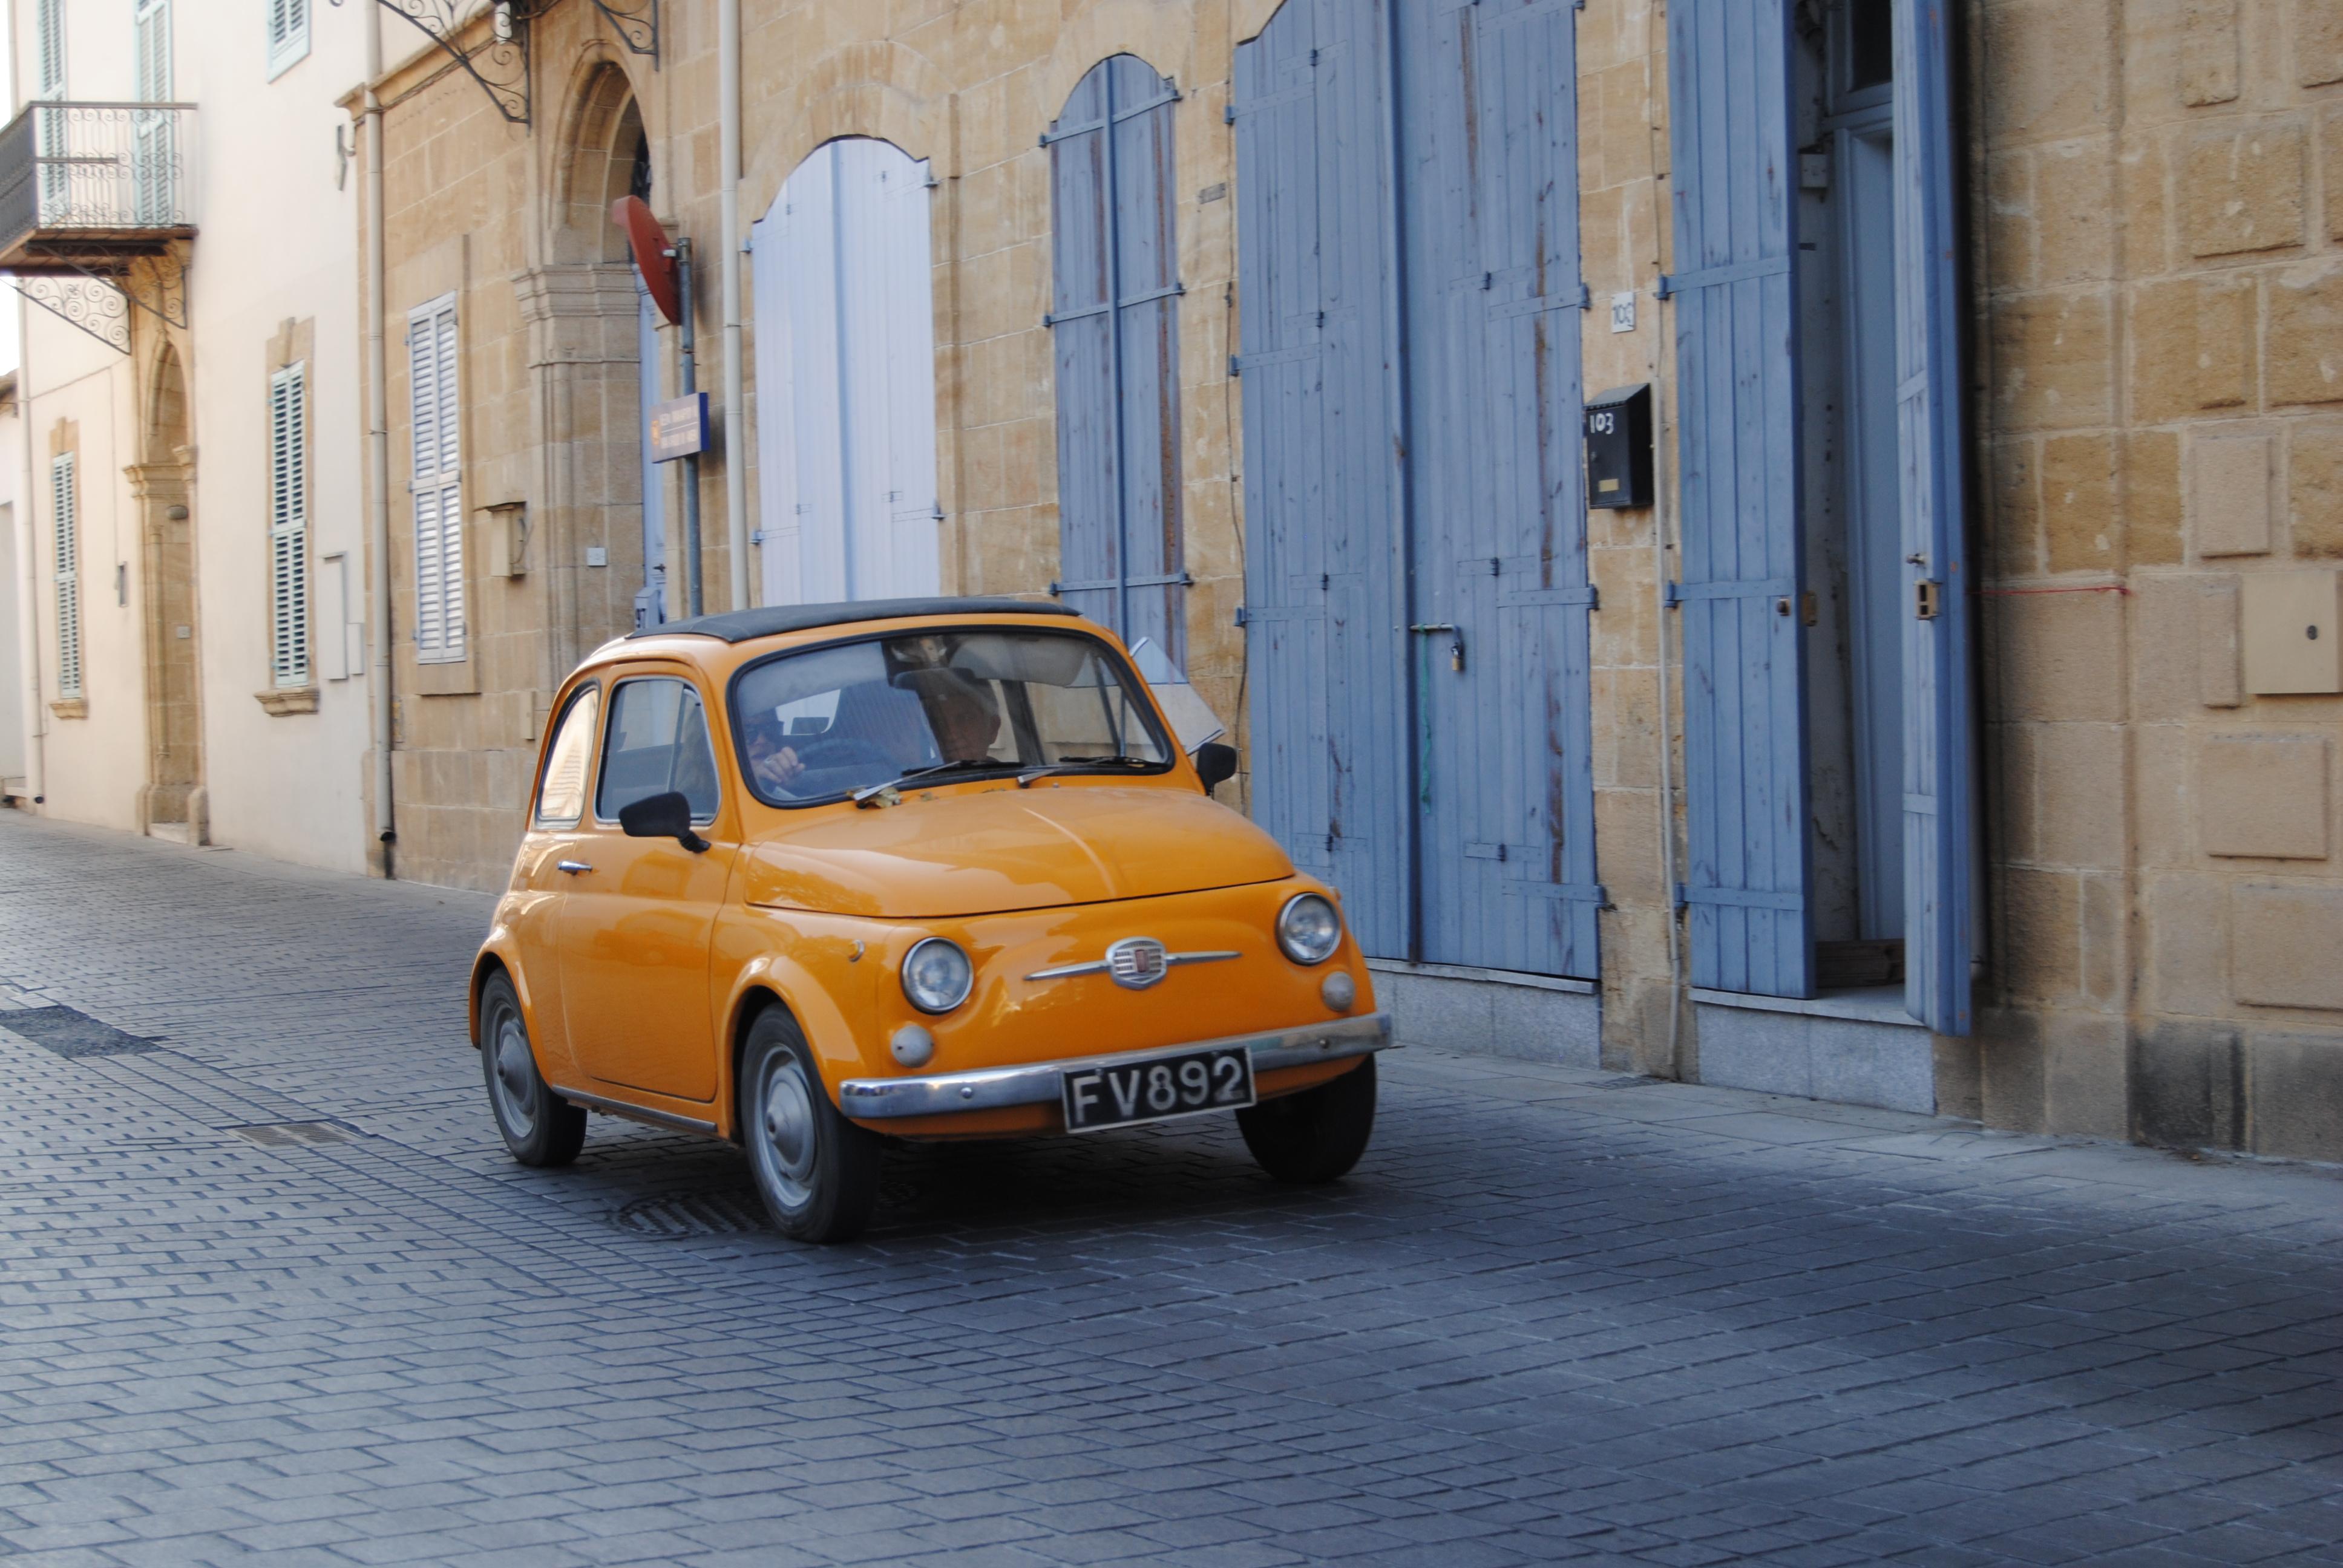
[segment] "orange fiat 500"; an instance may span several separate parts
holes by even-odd
[[[768,608],[675,622],[605,645],[570,676],[551,712],[523,843],[471,977],[472,1030],[495,1118],[514,1157],[528,1165],[562,1165],[578,1154],[589,1108],[742,1143],[774,1224],[791,1238],[832,1242],[858,1232],[873,1209],[882,1140],[1053,1135],[1232,1111],[1256,1161],[1279,1180],[1323,1182],[1349,1171],[1370,1141],[1375,1105],[1374,1056],[1391,1034],[1332,891],[1297,870],[1269,835],[1209,797],[1236,759],[1217,743],[1183,756],[1161,705],[1113,635],[1050,601],[964,598]]]

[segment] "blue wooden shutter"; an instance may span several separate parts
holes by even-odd
[[[1466,7],[1402,6],[1398,30],[1411,515],[1412,624],[1459,628],[1416,638],[1418,955],[1427,961],[1586,978],[1600,973],[1588,681],[1592,591],[1585,547],[1574,12],[1554,0],[1489,0]]]
[[[1051,148],[1053,223],[1052,330],[1057,384],[1061,559],[1057,591],[1065,601],[1132,641],[1149,637],[1179,664],[1182,639],[1177,298],[1172,85],[1137,57],[1120,54],[1096,65],[1078,85],[1043,140]]]
[[[1970,577],[1964,552],[1964,442],[1950,63],[1946,9],[1940,0],[1902,0],[1895,13],[1895,156],[1899,468],[1906,587],[1903,647],[1907,682],[1905,739],[1905,861],[1907,1005],[1912,1014],[1942,1034],[1966,1035],[1971,1025],[1972,884],[1972,772],[1969,642]],[[1930,584],[1935,614],[1925,619],[1917,613],[1923,584]]]
[[[1668,8],[1674,274],[1666,283],[1675,300],[1682,582],[1677,590],[1684,647],[1688,858],[1686,884],[1694,985],[1760,994],[1806,996],[1814,990],[1800,583],[1796,324],[1792,203],[1795,185],[1786,0],[1677,0]]]
[[[1342,890],[1350,924],[1370,954],[1404,957],[1409,939],[1406,760],[1409,748],[1401,563],[1402,451],[1398,376],[1396,226],[1391,187],[1386,7],[1351,0],[1287,0],[1258,37],[1237,48],[1234,69],[1246,548],[1246,614],[1252,813],[1300,865],[1326,876]]]

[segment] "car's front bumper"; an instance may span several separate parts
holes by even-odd
[[[1248,1047],[1255,1073],[1359,1056],[1393,1047],[1390,1014],[1379,1012],[1312,1026],[1167,1045],[1146,1050],[930,1076],[849,1080],[840,1084],[840,1108],[850,1119],[872,1121],[1060,1102],[1061,1076],[1070,1071],[1116,1066],[1187,1051]]]

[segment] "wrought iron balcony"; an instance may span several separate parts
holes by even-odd
[[[196,117],[192,105],[78,102],[33,103],[0,130],[0,272],[114,274],[135,256],[157,255],[195,232]]]

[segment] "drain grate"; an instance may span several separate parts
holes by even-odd
[[[613,1221],[620,1230],[661,1239],[673,1239],[747,1233],[765,1229],[765,1219],[757,1199],[747,1193],[705,1193],[639,1200],[618,1209]]]
[[[0,1011],[0,1029],[16,1033],[59,1056],[73,1059],[149,1053],[162,1048],[156,1040],[133,1036],[67,1006],[52,1006]]]
[[[258,1145],[274,1148],[342,1144],[350,1141],[350,1133],[341,1127],[326,1121],[293,1121],[236,1126],[224,1130]]]

